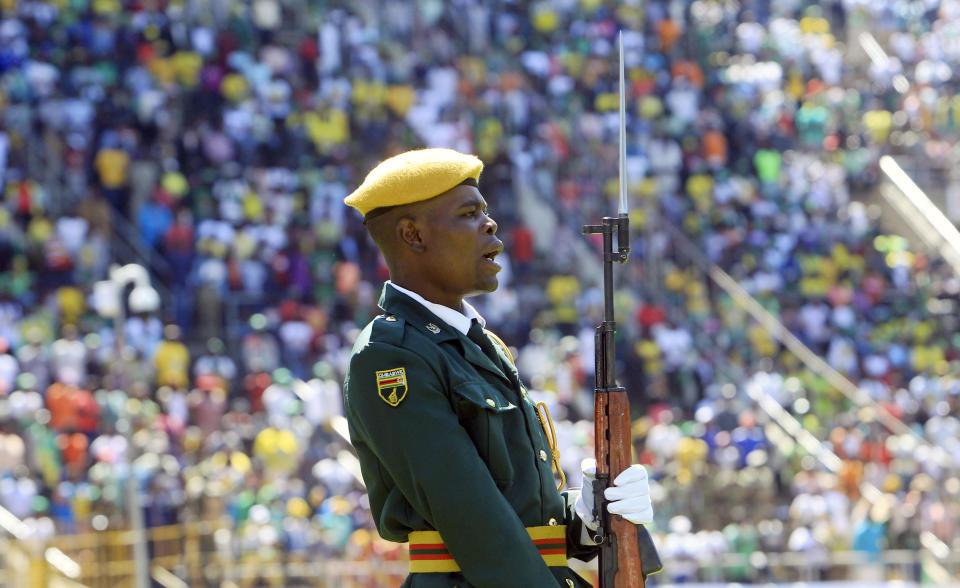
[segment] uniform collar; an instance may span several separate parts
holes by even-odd
[[[488,371],[508,385],[513,386],[513,382],[480,348],[477,344],[469,339],[466,334],[473,318],[477,318],[483,325],[483,319],[472,306],[464,301],[464,308],[467,314],[462,314],[445,307],[431,303],[420,296],[388,281],[384,286],[379,301],[379,306],[388,315],[387,320],[399,318],[416,329],[429,332],[428,338],[436,343],[458,339],[466,360],[478,368]],[[451,319],[459,324],[455,325],[447,319]]]
[[[473,319],[477,319],[481,326],[485,326],[485,319],[478,313],[474,307],[464,300],[463,304],[464,312],[460,313],[446,306],[430,302],[417,293],[387,281],[384,290],[384,299],[387,294],[387,286],[407,296],[420,304],[445,323],[465,335],[467,334]]]

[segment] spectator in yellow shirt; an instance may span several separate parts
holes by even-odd
[[[180,341],[180,330],[178,326],[170,324],[164,328],[164,340],[157,345],[153,358],[158,386],[169,386],[175,388],[185,388],[189,382],[189,372],[190,358],[189,351],[185,344]]]
[[[117,210],[126,213],[127,199],[126,192],[129,181],[130,155],[119,146],[115,140],[105,140],[103,147],[97,152],[93,164],[102,187],[104,196]]]

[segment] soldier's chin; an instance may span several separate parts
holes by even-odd
[[[467,296],[473,296],[491,293],[497,290],[499,286],[499,282],[496,276],[491,276],[483,280],[474,291]]]

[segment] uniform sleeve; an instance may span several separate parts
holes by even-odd
[[[376,457],[379,464],[412,507],[439,532],[469,582],[478,587],[553,587],[558,583],[540,556],[519,518],[499,490],[466,430],[461,426],[436,372],[418,355],[408,350],[381,343],[370,343],[352,358],[348,376],[347,411],[353,427]],[[378,371],[381,379],[401,368],[406,382],[406,390],[385,390],[382,383],[378,386]]]
[[[583,541],[586,535],[585,526],[580,516],[576,513],[575,506],[580,490],[576,489],[560,493],[564,501],[565,521],[567,532],[567,556],[584,561],[590,561],[598,555],[599,547],[591,541]]]

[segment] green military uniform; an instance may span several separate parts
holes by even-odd
[[[550,447],[536,411],[504,349],[496,344],[497,361],[490,359],[476,344],[406,294],[386,285],[379,303],[385,313],[367,325],[356,342],[345,383],[345,405],[352,441],[359,457],[375,523],[383,538],[404,543],[412,531],[437,530],[462,572],[412,573],[403,586],[442,587],[507,587],[590,586],[566,566],[549,567],[524,527],[566,525],[567,556],[589,559],[596,554],[596,547],[580,545],[582,522],[574,513],[575,492],[558,492],[551,467]]]

